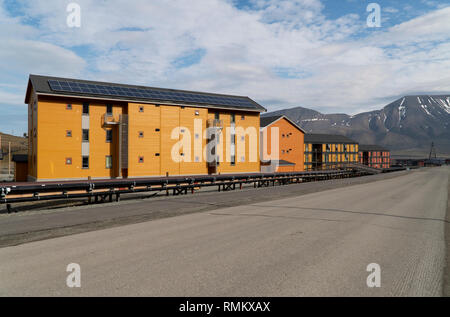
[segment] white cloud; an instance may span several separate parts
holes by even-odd
[[[1,104],[8,105],[21,106],[25,106],[23,102],[24,100],[24,96],[19,94],[11,93],[7,91],[6,91],[0,87],[0,96]]]
[[[382,10],[383,12],[390,13],[396,13],[400,11],[396,8],[392,7],[383,7]]]
[[[83,69],[86,62],[71,51],[55,45],[43,42],[37,41],[14,39],[5,39],[0,42],[0,70],[3,71],[25,73],[44,73],[70,75],[80,73]]]
[[[259,101],[269,108],[301,105],[342,112],[354,112],[379,106],[379,97],[400,95],[415,90],[426,91],[450,90],[449,74],[450,68],[448,43],[450,31],[450,8],[444,8],[357,40],[353,37],[361,32],[366,19],[355,15],[346,15],[336,20],[329,20],[322,14],[323,4],[318,0],[277,1],[273,0],[253,0],[248,10],[240,10],[233,6],[231,0],[186,1],[164,0],[107,1],[79,0],[82,10],[82,28],[70,30],[65,23],[66,19],[65,3],[57,0],[42,1],[22,1],[25,8],[25,16],[39,18],[39,27],[24,25],[19,18],[9,18],[10,32],[0,31],[0,43],[14,48],[14,53],[0,51],[0,67],[10,72],[17,71],[23,73],[37,72],[47,74],[89,78],[99,80],[247,95]],[[173,62],[199,50],[204,53],[198,63],[179,68]],[[88,48],[89,52],[80,51],[80,47]],[[76,46],[78,55],[70,50]]]
[[[374,37],[373,41],[378,42],[382,45],[396,45],[435,41],[450,40],[450,5],[448,7],[430,12],[430,13],[418,17],[406,22],[396,25]]]

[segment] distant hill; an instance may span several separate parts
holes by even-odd
[[[19,137],[7,134],[1,133],[0,131],[1,145],[1,150],[3,153],[3,160],[0,159],[0,174],[6,174],[8,171],[8,164],[9,158],[8,154],[9,142],[11,142],[11,156],[18,154],[28,154],[28,139],[23,137]],[[13,163],[12,166],[13,168]]]
[[[277,111],[265,115],[283,114],[293,120],[308,132],[315,133],[332,133],[345,135],[361,143],[368,144],[377,144],[385,146],[395,153],[424,155],[430,151],[431,142],[435,143],[438,155],[450,155],[450,95],[420,95],[416,96],[406,96],[391,103],[380,110],[362,113],[352,116],[345,114],[324,114],[310,109],[299,107]]]

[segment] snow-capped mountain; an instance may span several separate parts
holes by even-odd
[[[270,114],[284,114],[296,122],[308,132],[317,133],[333,133],[346,135],[361,143],[370,144],[379,144],[387,147],[396,152],[408,150],[424,153],[430,149],[431,142],[435,143],[438,152],[444,154],[450,154],[450,95],[420,95],[418,96],[406,96],[391,103],[382,109],[350,116],[345,114],[323,114],[316,111],[300,107],[277,111]]]

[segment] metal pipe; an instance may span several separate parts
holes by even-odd
[[[281,185],[288,184],[300,178],[306,181],[310,181],[315,178],[322,179],[327,179],[338,176],[343,177],[348,177],[357,175],[354,171],[328,171],[320,173],[315,172],[258,174],[240,175],[198,176],[188,178],[184,177],[176,177],[156,179],[100,181],[96,181],[76,183],[72,182],[60,183],[52,183],[25,185],[19,185],[0,187],[1,196],[0,204],[16,202],[23,202],[43,200],[64,199],[87,197],[97,197],[101,195],[123,194],[140,192],[165,191],[168,195],[170,188],[179,193],[186,192],[190,189],[214,186],[223,186],[224,190],[233,188],[234,190],[239,183],[241,189],[243,184],[253,183],[255,188],[264,185],[273,184],[277,183]],[[13,195],[24,195],[29,194],[32,196],[26,197],[7,198]],[[62,194],[39,195],[45,193],[54,193],[61,192]],[[68,193],[70,192],[83,191],[85,193]]]

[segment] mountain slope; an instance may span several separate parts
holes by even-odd
[[[425,153],[429,150],[431,142],[435,142],[438,152],[442,154],[450,154],[450,95],[422,95],[418,96],[406,96],[391,103],[382,109],[350,116],[345,114],[323,114],[316,111],[301,107],[277,111],[270,114],[283,114],[289,117],[309,132],[316,133],[331,133],[342,134],[352,138],[361,143],[383,145],[395,152],[406,151]]]

